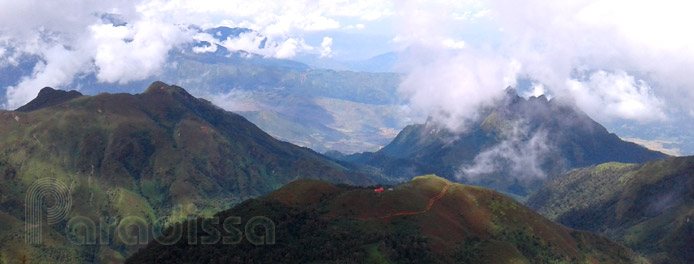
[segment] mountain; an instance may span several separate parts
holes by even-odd
[[[206,263],[273,263],[280,262],[303,263],[562,263],[633,263],[640,261],[630,250],[593,233],[572,230],[551,222],[510,198],[485,188],[456,184],[435,175],[417,177],[411,181],[377,193],[372,190],[345,185],[337,185],[317,180],[298,180],[263,197],[246,201],[229,210],[218,213],[211,219],[198,219],[167,230],[162,238],[185,234],[179,240],[163,245],[154,241],[129,258],[125,263],[149,263],[160,262],[183,263],[199,262]]]
[[[411,125],[403,129],[391,143],[375,153],[364,153],[346,156],[341,159],[367,165],[380,169],[384,174],[407,176],[430,173],[434,173],[448,179],[487,187],[513,195],[527,196],[550,176],[565,172],[573,168],[589,166],[611,161],[628,162],[641,162],[665,158],[665,154],[649,150],[636,144],[623,141],[572,105],[558,99],[548,100],[543,96],[526,99],[519,97],[514,89],[508,88],[504,97],[491,106],[480,111],[480,118],[470,123],[464,132],[452,131],[430,119],[425,124]]]
[[[617,241],[650,258],[653,263],[694,263],[694,182],[694,157],[680,157],[640,164],[608,163],[587,168],[577,169],[553,179],[531,196],[526,204],[550,219],[572,228],[597,232]]]
[[[68,91],[56,90],[49,87],[44,87],[39,93],[37,97],[28,103],[16,109],[15,111],[20,112],[29,112],[52,106],[83,96],[82,94],[76,91]]]
[[[117,93],[138,93],[154,81],[161,80],[188,88],[188,92],[195,96],[204,98],[223,108],[240,114],[273,136],[304,147],[309,147],[318,152],[333,150],[349,153],[377,150],[391,141],[400,130],[409,124],[423,121],[425,117],[408,109],[397,97],[397,88],[401,79],[401,74],[343,71],[317,68],[294,60],[273,58],[240,50],[229,50],[218,44],[228,39],[234,39],[242,34],[257,33],[245,28],[216,27],[204,30],[193,28],[194,32],[209,35],[208,41],[199,40],[172,49],[158,73],[143,80],[122,83],[109,83],[98,79],[96,73],[80,74],[60,89],[76,89],[84,95],[96,95],[102,92]],[[38,57],[23,56],[19,56],[17,67],[0,65],[0,107],[7,103],[6,90],[7,86],[15,86],[32,73],[35,65],[43,65]],[[277,129],[274,122],[264,121],[263,117],[270,117],[293,128],[292,130]],[[214,51],[202,52],[198,49],[214,45]],[[357,113],[344,109],[359,109]],[[105,23],[122,23],[115,21],[106,21]],[[295,131],[306,131],[299,134]]]
[[[371,73],[384,72],[396,72],[396,68],[395,66],[399,60],[399,55],[395,52],[388,52],[363,60],[338,60],[331,58],[324,58],[317,54],[302,54],[293,59],[307,64],[315,68],[322,68],[340,71],[373,72]]]
[[[39,261],[98,262],[121,261],[137,248],[106,234],[106,245],[73,246],[66,230],[67,220],[77,219],[99,223],[101,219],[121,220],[132,216],[152,226],[161,226],[185,219],[189,215],[207,215],[228,208],[247,198],[265,194],[299,178],[314,178],[333,182],[366,185],[385,180],[361,173],[309,149],[276,140],[239,115],[222,110],[205,100],[193,97],[180,87],[154,82],[142,94],[101,94],[94,96],[80,96],[75,92],[63,92],[45,88],[37,98],[22,108],[26,111],[0,111],[0,195],[0,231],[0,260],[9,261],[28,256],[31,263]],[[45,228],[47,242],[41,246],[24,244],[25,200],[33,185],[47,180],[51,189],[68,186],[72,204],[65,219]]]

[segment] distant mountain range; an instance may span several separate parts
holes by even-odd
[[[397,72],[396,65],[400,59],[398,54],[394,52],[388,52],[370,58],[365,60],[336,60],[328,58],[320,58],[319,55],[309,54],[303,54],[296,57],[295,60],[302,62],[317,68],[321,68],[330,69],[338,71],[374,72]]]
[[[172,262],[177,263],[275,263],[279,262],[302,263],[636,263],[641,260],[629,250],[596,234],[569,229],[548,220],[508,197],[487,189],[454,183],[439,177],[429,175],[418,177],[409,182],[391,188],[386,185],[383,192],[314,180],[297,180],[264,197],[249,200],[231,209],[215,214],[216,219],[198,219],[167,230],[162,238],[185,234],[180,239],[169,245],[152,242],[128,259],[126,263]],[[237,219],[236,223],[225,219]]]
[[[406,125],[425,122],[425,114],[409,110],[405,101],[398,100],[397,91],[401,76],[392,72],[395,64],[400,60],[398,53],[389,52],[364,60],[345,61],[322,58],[315,54],[299,54],[291,60],[271,58],[241,50],[229,50],[219,45],[200,40],[172,49],[160,72],[146,79],[125,84],[100,82],[93,73],[78,74],[70,84],[58,88],[68,90],[79,90],[82,94],[95,95],[101,92],[117,93],[121,92],[136,93],[154,81],[159,80],[185,87],[195,96],[205,98],[227,109],[241,114],[272,135],[302,146],[309,147],[319,152],[336,151],[349,154],[366,151],[373,152],[389,143],[397,135],[392,131],[401,131]],[[658,149],[669,149],[671,153],[694,154],[694,140],[688,131],[692,131],[692,116],[688,113],[673,113],[669,121],[650,124],[619,120],[603,123],[611,132]],[[25,77],[31,76],[34,68],[41,60],[40,56],[32,55],[13,57],[13,64],[0,65],[0,107],[6,100],[5,95],[7,86],[15,86]],[[216,27],[203,30],[196,26],[190,26],[191,30],[210,35],[217,42],[236,38],[241,34],[254,32],[247,28]],[[367,121],[339,115],[341,113],[325,107],[332,104],[345,104],[367,110]],[[291,130],[278,129],[261,120],[261,116],[272,116],[281,122],[291,125]],[[107,14],[100,17],[106,24],[123,25],[128,24],[116,16]],[[215,52],[195,53],[194,49],[214,46]],[[519,80],[519,89],[526,89],[530,82],[526,80]],[[303,102],[305,108],[298,108],[286,102]],[[267,44],[264,40],[257,44],[262,48]],[[377,91],[368,95],[357,91]],[[9,49],[5,56],[10,56],[14,51]],[[290,80],[299,80],[299,85],[294,82],[286,83]]]
[[[222,46],[205,41],[195,41],[170,51],[167,62],[159,73],[146,79],[125,84],[99,82],[94,73],[79,75],[65,89],[74,89],[86,95],[95,95],[102,92],[117,93],[140,93],[142,88],[157,80],[186,87],[191,94],[207,99],[219,106],[242,115],[273,136],[301,146],[309,147],[319,152],[333,150],[348,153],[377,150],[391,141],[402,128],[411,123],[423,121],[425,117],[420,113],[409,111],[404,102],[398,99],[397,90],[401,78],[400,74],[384,72],[356,72],[344,70],[321,69],[298,61],[272,58],[239,50],[228,50]],[[5,101],[5,87],[16,85],[25,76],[30,75],[34,66],[40,59],[35,56],[21,56],[16,66],[9,65],[0,69],[0,105]],[[201,33],[208,34],[219,42],[253,31],[245,28],[218,27],[204,30],[196,29]],[[212,45],[216,47],[215,52],[195,52],[195,48],[204,48]],[[345,109],[358,109],[357,112],[346,112]],[[386,55],[384,59],[394,59],[393,55]],[[277,127],[277,123],[282,123],[284,127]]]
[[[694,157],[675,158],[620,139],[567,101],[542,97],[520,98],[515,90],[508,88],[504,97],[479,111],[479,118],[455,132],[431,119],[426,120],[397,97],[401,74],[380,71],[397,61],[397,54],[385,54],[366,61],[331,61],[308,56],[293,60],[273,59],[201,40],[172,50],[159,76],[122,85],[101,83],[93,73],[78,76],[70,86],[80,91],[65,91],[44,87],[33,100],[13,111],[0,112],[0,264],[16,262],[77,262],[120,263],[139,250],[128,262],[269,262],[388,262],[548,263],[563,262],[630,263],[644,261],[625,248],[598,235],[568,228],[593,231],[623,244],[656,263],[693,263],[694,225]],[[113,234],[120,223],[132,218],[144,221],[153,230],[185,223],[182,229],[208,235],[210,226],[188,226],[196,216],[206,218],[214,215],[224,219],[239,215],[241,225],[254,216],[266,216],[276,224],[276,245],[260,248],[244,240],[231,247],[216,244],[191,246],[186,239],[171,246],[132,244]],[[43,226],[43,245],[26,244],[25,231],[33,226],[28,212],[30,192],[37,181],[66,187],[73,203],[64,220]],[[17,64],[0,68],[0,93],[31,73],[39,57],[17,57]],[[98,243],[82,246],[75,245],[68,218],[99,224]],[[249,29],[221,27],[198,31],[221,41],[253,31]],[[536,214],[516,201],[522,201],[551,220]],[[222,222],[211,225],[217,230],[227,229]],[[158,234],[139,236],[146,243]],[[215,45],[214,52],[194,52]],[[188,88],[162,83],[159,78]],[[257,46],[264,49],[266,38]],[[316,69],[315,65],[336,69]]]
[[[607,163],[592,167],[573,170],[550,181],[529,198],[526,204],[550,219],[572,228],[600,233],[631,248],[641,254],[650,258],[652,263],[694,263],[694,157],[679,157],[639,164]]]
[[[40,179],[57,180],[70,188],[73,201],[67,218],[84,217],[98,223],[101,218],[118,219],[137,217],[154,226],[164,226],[197,215],[210,215],[250,197],[266,194],[296,179],[313,178],[339,183],[369,185],[389,180],[355,171],[350,165],[339,163],[311,150],[274,139],[241,116],[218,108],[206,100],[193,97],[180,87],[154,81],[142,94],[101,94],[94,96],[84,96],[74,91],[67,92],[44,88],[36,99],[15,111],[0,111],[0,178],[0,219],[0,260],[30,258],[30,263],[62,261],[71,262],[98,262],[121,261],[137,248],[111,237],[107,238],[108,246],[76,246],[67,241],[65,223],[45,228],[47,242],[42,247],[24,244],[25,198],[33,183]],[[60,252],[60,258],[55,257],[54,252]]]
[[[572,105],[557,99],[547,100],[544,96],[525,99],[518,96],[516,90],[508,88],[505,96],[492,106],[481,110],[479,119],[468,125],[467,131],[459,132],[452,131],[432,120],[424,124],[406,126],[392,142],[379,151],[344,156],[337,153],[327,153],[335,158],[375,167],[386,175],[405,177],[433,173],[451,180],[487,187],[521,197],[527,196],[550,177],[573,169],[612,161],[625,162],[643,162],[668,157],[663,153],[652,151],[633,143],[623,141]]]

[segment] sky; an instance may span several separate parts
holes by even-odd
[[[20,82],[7,88],[3,108],[13,109],[32,99],[43,86],[69,87],[75,76],[94,73],[101,82],[122,84],[143,79],[158,73],[165,63],[169,51],[181,45],[209,37],[192,30],[191,25],[207,28],[223,25],[251,28],[254,32],[239,39],[222,43],[229,48],[244,49],[264,56],[289,59],[304,53],[341,60],[366,58],[390,51],[400,52],[401,62],[396,67],[407,76],[400,86],[400,95],[408,99],[412,107],[426,112],[452,129],[465,130],[466,120],[475,119],[477,107],[494,102],[506,86],[516,86],[521,79],[531,84],[523,93],[527,96],[545,94],[552,97],[570,98],[581,109],[601,123],[629,122],[646,125],[694,116],[694,89],[690,88],[694,80],[694,37],[691,33],[693,2],[667,0],[660,1],[590,0],[560,1],[521,0],[517,1],[480,0],[386,1],[382,0],[256,1],[219,0],[199,1],[124,0],[104,1],[74,0],[39,1],[33,0],[18,1],[0,0],[0,68],[16,66],[22,56],[38,56],[40,60]],[[257,49],[258,40],[268,37],[270,45],[265,49]]]

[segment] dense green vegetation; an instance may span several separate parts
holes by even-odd
[[[625,245],[650,258],[653,263],[694,263],[694,257],[694,172],[694,157],[683,157],[638,164],[607,163],[588,168],[578,169],[557,177],[548,183],[529,198],[527,205],[549,218],[572,228],[598,232]]]
[[[274,263],[279,262],[302,263],[633,263],[642,261],[627,249],[595,234],[571,230],[549,221],[508,197],[484,188],[456,184],[439,177],[431,175],[416,178],[410,182],[393,187],[392,191],[377,193],[370,188],[360,188],[314,180],[297,180],[261,198],[248,200],[231,209],[216,214],[219,224],[212,223],[203,227],[204,219],[191,220],[182,226],[182,234],[188,234],[190,230],[196,230],[195,236],[185,236],[174,245],[162,245],[154,241],[134,255],[125,263],[148,263],[159,262],[182,263],[200,262],[207,263]],[[247,240],[244,228],[249,220],[258,216],[268,217],[274,224],[274,243],[256,245]],[[203,244],[199,242],[212,234],[239,238],[241,242],[224,244],[222,239],[211,244]],[[381,217],[396,212],[416,212],[422,210],[432,198],[440,194],[444,195],[432,205],[430,210],[416,214]],[[235,226],[243,235],[222,225],[223,219],[240,218]],[[262,227],[251,231],[265,236],[266,242],[269,236]],[[164,237],[175,234],[174,229],[168,229]]]
[[[364,185],[387,180],[352,171],[349,166],[334,161],[311,150],[276,140],[239,115],[225,111],[204,100],[193,97],[180,87],[155,82],[142,94],[104,94],[63,98],[64,92],[46,89],[26,112],[0,111],[0,211],[0,229],[9,231],[0,233],[0,253],[6,261],[16,260],[27,254],[31,263],[42,261],[52,262],[64,259],[68,262],[91,261],[108,263],[121,261],[138,248],[110,235],[104,245],[76,246],[68,241],[65,221],[45,228],[45,244],[36,246],[24,244],[25,198],[27,190],[36,179],[55,178],[70,187],[73,203],[68,218],[85,217],[98,224],[102,218],[118,221],[134,216],[153,226],[165,226],[198,215],[209,216],[251,197],[265,194],[299,178],[313,178],[336,182]]]

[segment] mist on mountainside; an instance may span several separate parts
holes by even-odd
[[[502,1],[498,0],[210,1],[163,0],[67,1],[1,1],[0,6],[0,263],[32,263],[293,262],[306,263],[694,263],[694,160],[682,156],[694,154],[694,37],[690,35],[694,4],[683,1],[582,0],[549,2],[540,0]]]

